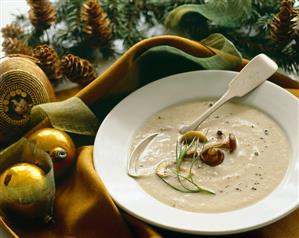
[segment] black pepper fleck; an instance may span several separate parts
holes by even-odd
[[[251,128],[254,128],[256,126],[252,125],[251,124]]]
[[[222,137],[223,136],[223,132],[221,130],[217,130],[216,134],[217,134],[218,137]]]
[[[213,116],[217,119],[219,118],[219,115],[217,115]]]
[[[265,135],[268,135],[269,134],[269,130],[267,129],[265,129],[264,132]]]
[[[213,105],[213,103],[209,103],[209,105],[207,106],[212,107]]]
[[[251,190],[258,190],[254,187],[252,187]]]
[[[255,156],[259,156],[259,154],[257,151],[255,152],[254,153]]]
[[[162,119],[162,117],[160,116],[158,116],[158,119]]]

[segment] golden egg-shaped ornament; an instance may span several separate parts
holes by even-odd
[[[1,173],[0,178],[0,208],[8,214],[13,214],[16,219],[17,215],[18,220],[30,218],[34,220],[41,219],[45,222],[49,222],[52,218],[52,190],[52,186],[43,169],[34,164],[28,163],[17,163],[8,168]],[[26,223],[26,220],[22,221]]]
[[[54,90],[50,82],[44,72],[37,65],[34,61],[34,58],[17,56],[8,56],[0,59],[0,143],[8,144],[16,140],[29,129],[30,113],[31,108],[35,105],[50,102],[55,100]]]
[[[74,143],[70,136],[67,133],[57,129],[51,128],[45,128],[38,130],[27,137],[29,140],[34,142],[37,146],[45,151],[49,154],[52,159],[54,171],[54,175],[56,179],[58,178],[62,178],[64,174],[68,171],[73,164],[76,154],[76,148]]]

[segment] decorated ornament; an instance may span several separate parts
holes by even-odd
[[[81,85],[86,85],[95,79],[96,77],[94,70],[90,62],[77,56],[70,54],[63,57],[61,62],[62,70],[65,76],[70,80]]]
[[[2,199],[2,207],[10,212],[15,212],[23,216],[30,217],[35,217],[43,205],[45,199],[47,195],[44,191],[48,190],[47,189],[47,180],[44,171],[36,165],[27,163],[19,163],[12,166],[3,172],[0,176],[0,187]],[[32,194],[36,194],[35,198],[33,198]]]
[[[11,220],[22,223],[49,223],[53,218],[53,208],[55,193],[55,186],[53,172],[53,167],[50,156],[31,142],[23,138],[22,139],[8,147],[0,153],[0,209],[10,221]]]
[[[62,131],[52,128],[45,128],[37,131],[32,134],[28,137],[29,140],[34,142],[37,146],[45,151],[49,154],[53,161],[54,173],[55,178],[61,178],[69,169],[72,165],[74,161],[76,154],[76,148],[70,136],[66,133]]]
[[[44,72],[34,63],[29,59],[22,57],[5,57],[0,60],[0,143],[8,143],[13,141],[29,129],[30,112],[31,108],[35,105],[52,101],[55,99],[54,91]]]

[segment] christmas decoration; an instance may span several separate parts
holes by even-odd
[[[3,50],[4,51],[6,55],[13,54],[17,54],[32,55],[32,48],[28,46],[21,41],[15,38],[5,38],[2,44]]]
[[[28,138],[29,140],[34,142],[37,146],[47,152],[51,156],[53,163],[54,170],[54,174],[55,178],[62,178],[63,175],[65,175],[72,165],[74,161],[76,154],[76,148],[70,136],[66,133],[62,131],[52,128],[45,128],[37,131],[32,134]]]
[[[27,0],[28,4],[30,5],[29,16],[30,21],[34,27],[38,30],[44,30],[48,29],[51,25],[51,24],[55,22],[56,18],[56,13],[49,0]]]
[[[17,143],[13,144],[1,152],[0,155],[0,209],[4,213],[7,218],[23,224],[35,222],[40,223],[49,223],[53,218],[53,205],[55,193],[55,188],[52,165],[49,155],[37,147],[37,146],[25,139],[21,139]]]
[[[81,85],[85,85],[89,83],[96,78],[96,76],[92,66],[88,61],[80,58],[80,57],[70,54],[62,58],[61,64],[63,72],[66,77],[72,81],[77,83]]]
[[[62,78],[62,74],[60,65],[60,61],[54,49],[51,48],[47,45],[42,45],[35,47],[33,50],[33,57],[34,57],[40,60],[38,64],[48,77],[50,81],[56,81],[61,79]]]
[[[183,5],[171,11],[167,16],[165,22],[168,29],[180,32],[178,33],[195,39],[201,39],[203,36],[199,33],[210,34],[214,32],[218,32],[222,34],[232,41],[246,58],[250,58],[260,53],[264,53],[272,58],[285,70],[297,73],[299,72],[299,62],[298,53],[295,44],[295,40],[298,34],[297,28],[299,24],[298,13],[298,4],[296,7],[293,0],[283,0],[279,1],[267,0],[260,1],[256,0],[247,0],[225,1],[210,0],[203,4]],[[201,23],[204,17],[206,24]]]
[[[272,0],[237,0],[233,1],[201,0],[192,0],[166,1],[152,0],[148,1],[142,0],[127,1],[119,0],[59,0],[54,2],[53,6],[46,0],[27,0],[31,8],[29,15],[17,15],[14,24],[22,29],[24,33],[18,37],[14,38],[33,48],[39,45],[46,44],[55,50],[60,57],[70,54],[76,55],[89,61],[95,65],[104,58],[115,57],[122,53],[129,47],[144,38],[159,34],[168,33],[177,34],[197,40],[201,40],[214,32],[220,33],[233,42],[246,58],[250,58],[260,53],[265,53],[275,60],[283,69],[293,72],[299,72],[298,43],[298,10],[298,6],[291,0],[276,1]],[[55,22],[55,26],[47,31],[43,30]],[[4,30],[7,40],[8,31]],[[166,29],[161,26],[165,25]]]
[[[34,213],[40,208],[37,203],[33,204],[33,202],[25,205],[25,203],[20,204],[17,200],[13,199],[13,195],[8,191],[17,189],[20,191],[19,196],[22,197],[27,197],[34,193],[38,194],[47,188],[47,183],[44,171],[36,165],[27,163],[20,163],[12,166],[3,172],[0,176],[1,196],[5,196],[7,201],[5,203],[4,207],[14,212],[20,213],[23,215],[30,216]],[[34,190],[22,189],[26,187]]]
[[[23,29],[17,25],[15,24],[10,24],[8,25],[7,25],[1,29],[2,34],[3,38],[16,38],[20,36],[23,32]]]
[[[0,143],[8,143],[13,141],[25,132],[29,127],[30,113],[31,108],[35,105],[52,101],[55,99],[54,91],[44,72],[34,63],[30,60],[26,58],[18,56],[19,57],[5,57],[0,60]]]
[[[107,44],[112,37],[112,29],[110,25],[110,21],[107,15],[99,4],[97,0],[87,0],[83,5],[81,11],[81,20],[83,24],[83,31],[88,42],[89,42],[95,47],[99,47],[107,45]]]
[[[271,36],[273,40],[279,44],[283,44],[285,45],[289,43],[291,39],[294,39],[294,37],[297,32],[296,33],[297,21],[297,17],[299,16],[298,11],[295,10],[293,6],[295,1],[291,0],[283,0],[281,4],[280,10],[279,14],[273,17],[272,22],[270,25]]]

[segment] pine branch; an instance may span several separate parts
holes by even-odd
[[[127,19],[126,24],[127,31],[123,37],[124,41],[124,46],[127,48],[144,38],[144,37],[140,32],[139,27],[140,29],[140,18],[141,16],[139,11],[137,10],[133,1],[129,1],[131,2],[124,8],[126,19]]]
[[[54,37],[54,44],[57,51],[59,55],[63,55],[71,52],[67,49],[71,48],[76,47],[84,42],[84,38],[82,28],[80,21],[80,10],[83,4],[84,0],[66,0],[62,1],[58,1],[56,5],[57,13],[57,31]]]
[[[55,49],[59,56],[65,55],[70,53],[81,57],[87,59],[92,63],[98,62],[100,58],[105,58],[115,54],[116,39],[123,41],[123,46],[122,50],[116,53],[121,53],[138,41],[148,36],[147,29],[154,26],[164,23],[165,17],[169,12],[175,8],[184,4],[206,4],[205,0],[117,0],[98,0],[98,1],[110,19],[112,28],[111,41],[98,51],[91,47],[84,36],[83,25],[80,19],[80,14],[83,4],[88,0],[58,0],[53,4],[54,8],[51,14],[47,9],[43,8],[44,17],[41,18],[50,23],[54,18],[52,13],[55,9],[56,15],[56,21],[55,26],[46,31],[34,28],[30,22],[28,15],[16,15],[13,23],[20,27],[24,32],[15,38],[23,43],[24,48],[26,46],[34,48],[38,45],[46,44]],[[280,64],[284,69],[298,72],[299,58],[299,30],[293,30],[299,28],[298,23],[293,19],[290,25],[279,33],[279,39],[283,39],[284,43],[278,44],[271,40],[271,28],[269,27],[272,20],[280,11],[281,3],[284,2],[292,3],[292,0],[252,0],[251,12],[249,18],[243,22],[241,27],[231,28],[220,26],[203,17],[189,15],[185,20],[184,25],[186,29],[185,36],[196,40],[200,40],[208,35],[216,32],[221,33],[233,42],[240,49],[244,56],[249,58],[259,53],[266,53]],[[36,14],[38,10],[37,2],[41,3],[48,2],[48,0],[27,0],[34,5]],[[219,6],[226,3],[234,5],[234,0],[225,1],[209,0]],[[295,10],[288,7],[286,12],[299,14],[298,5]],[[12,49],[12,43],[18,43],[12,40],[6,43],[8,50]],[[38,20],[37,14],[35,18],[31,16],[31,20]],[[14,33],[5,31],[6,36]],[[280,22],[284,22],[283,17],[281,17]],[[235,0],[238,3],[243,0]],[[217,19],[221,21],[218,14]],[[97,29],[101,29],[100,24]],[[233,6],[231,10],[234,11]]]
[[[112,20],[111,25],[112,23],[112,28],[114,39],[122,39],[123,35],[127,32],[126,23],[126,15],[124,9],[126,5],[123,0],[102,0],[102,5],[104,9],[107,13],[109,18]]]

